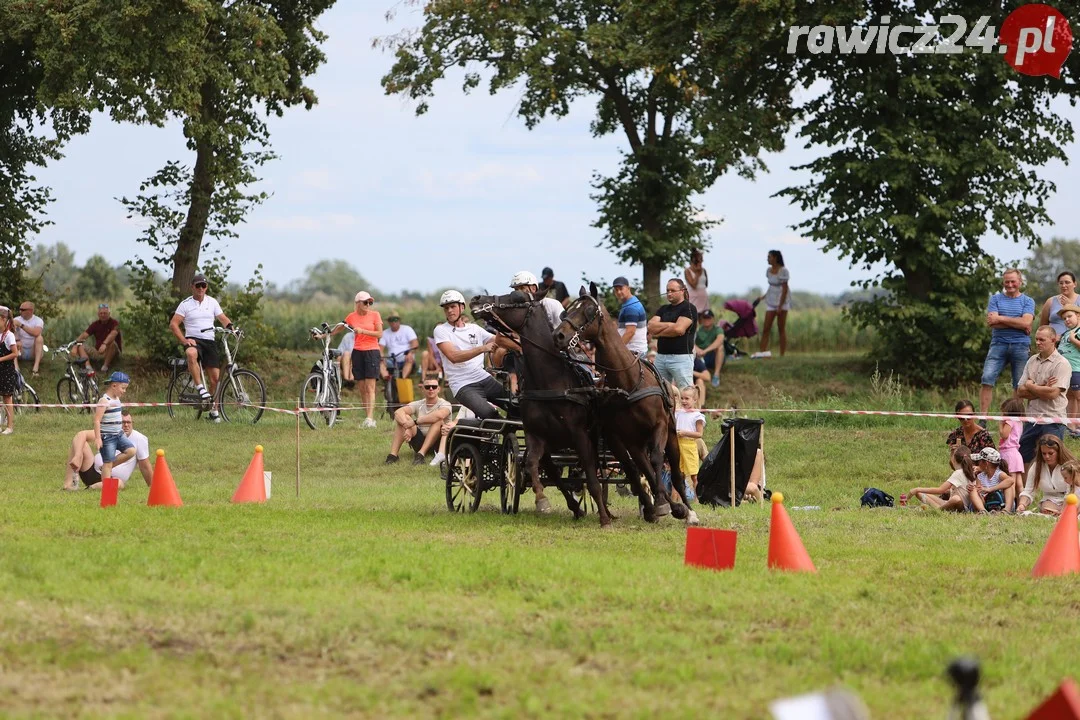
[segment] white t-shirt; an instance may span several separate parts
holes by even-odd
[[[8,347],[9,353],[14,350],[18,342],[14,333],[8,331],[3,334],[2,339],[3,344]]]
[[[952,487],[952,495],[964,499],[966,505],[968,494],[967,488],[968,486],[968,480],[962,469],[956,469],[950,476],[947,481]]]
[[[442,343],[450,342],[456,350],[465,350],[481,346],[492,340],[495,336],[473,323],[467,323],[461,327],[455,327],[445,322],[436,326],[434,330],[434,339],[437,346]],[[484,368],[484,355],[480,354],[462,363],[454,363],[443,355],[443,368],[448,384],[455,395],[461,388],[484,380],[490,377]]]
[[[690,431],[696,431],[698,420],[705,424],[706,420],[702,413],[695,411],[687,411],[680,409],[675,412],[677,430]]]
[[[16,338],[21,345],[24,352],[33,350],[35,336],[25,331],[22,326],[15,330]],[[34,328],[43,328],[44,324],[43,319],[33,314],[29,320],[23,321],[19,315],[20,321],[24,326]]]
[[[552,327],[552,331],[562,323],[562,314],[564,310],[563,304],[551,297],[544,296],[541,301],[542,306]]]
[[[137,466],[138,461],[145,460],[150,457],[148,438],[138,431],[132,430],[128,438],[135,446],[135,456],[129,460],[113,467],[112,476],[126,483]],[[94,467],[100,472],[103,467],[103,460],[100,452],[95,455],[94,462]]]
[[[382,336],[379,341],[379,345],[386,348],[389,355],[401,359],[409,351],[411,343],[418,340],[416,333],[410,326],[402,324],[396,332],[392,330],[388,327],[383,330]]]
[[[216,317],[224,312],[215,299],[207,295],[203,299],[201,303],[196,301],[190,296],[181,302],[174,313],[183,317],[185,337],[209,340],[215,339],[213,330]]]

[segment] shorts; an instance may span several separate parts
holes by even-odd
[[[680,390],[694,385],[692,372],[693,368],[693,359],[691,354],[658,354],[655,359],[654,364],[661,378],[674,383]]]
[[[379,377],[379,371],[381,355],[379,350],[358,350],[354,349],[352,352],[352,373],[355,380],[375,379]]]
[[[92,465],[90,468],[84,471],[80,470],[78,474],[80,478],[86,487],[89,487],[99,482],[101,482],[102,478],[99,471]]]
[[[21,360],[28,361],[33,359],[33,347],[27,348],[20,345],[20,349],[19,358]]]
[[[697,475],[700,468],[700,461],[697,443],[697,439],[693,438],[680,437],[678,440],[680,452],[680,460],[679,465],[683,475],[687,478],[694,475]]]
[[[1046,424],[1024,423],[1019,447],[1020,455],[1025,463],[1029,463],[1035,460],[1037,440],[1046,434],[1055,435],[1059,440],[1063,440],[1066,428],[1064,424]]]
[[[121,453],[128,449],[134,448],[134,445],[127,436],[122,432],[113,434],[102,434],[102,444],[100,451],[104,463],[112,463],[118,453]]]
[[[195,340],[199,360],[204,369],[208,368],[213,369],[220,368],[220,361],[217,344],[214,340],[209,340],[201,338],[190,338]]]
[[[1071,375],[1069,390],[1074,391],[1080,390],[1080,371],[1073,371]]]
[[[408,441],[409,445],[415,452],[419,453],[426,438],[427,433],[423,427],[418,426],[417,431],[412,438]]]
[[[695,356],[694,361],[693,372],[698,373],[705,372],[707,369],[705,361],[701,356]]]
[[[996,384],[998,377],[1003,370],[1006,364],[1010,364],[1012,375],[1012,385],[1015,389],[1018,385],[1029,356],[1030,343],[1026,342],[1006,343],[996,343],[992,342],[984,362],[981,380],[981,385],[990,386]]]

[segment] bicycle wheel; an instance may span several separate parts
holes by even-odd
[[[262,379],[251,370],[237,369],[220,380],[220,400],[219,407],[223,418],[227,421],[255,424],[261,418],[266,401],[266,390]]]
[[[72,377],[66,376],[60,379],[57,384],[57,398],[59,403],[67,410],[77,410],[84,401],[83,393]]]
[[[187,370],[175,374],[168,385],[166,398],[168,415],[173,419],[181,413],[185,413],[193,410],[196,420],[200,417],[202,412],[203,402],[196,388],[193,378]]]
[[[27,413],[40,411],[40,407],[27,407],[27,405],[35,405],[39,404],[39,400],[38,396],[33,388],[25,383],[22,391],[17,397],[13,398],[15,411],[19,415]]]
[[[304,412],[303,417],[308,426],[314,430],[332,427],[337,418],[338,412],[336,408],[337,401],[334,395],[332,382],[329,388],[324,389],[323,377],[321,373],[310,373],[301,391],[300,403],[301,409],[320,408],[333,408],[328,410],[322,410],[318,412]]]

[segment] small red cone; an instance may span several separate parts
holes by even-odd
[[[768,567],[774,569],[816,573],[816,569],[789,517],[783,506],[783,494],[774,492],[771,499],[772,503],[768,557]]]
[[[119,479],[112,477],[102,478],[102,483],[100,505],[103,508],[117,505],[119,483]]]
[[[264,475],[263,446],[257,444],[254,456],[240,484],[232,498],[232,503],[239,503],[256,502],[261,503],[266,502],[266,497]]]
[[[1067,678],[1059,686],[1055,693],[1045,701],[1028,716],[1026,720],[1080,720],[1080,693],[1075,682]]]
[[[147,502],[147,506],[171,506],[178,507],[182,506],[182,501],[164,457],[165,453],[164,449],[157,449],[156,454],[156,460]]]
[[[688,526],[684,557],[684,563],[688,565],[709,568],[718,570],[733,569],[735,562],[737,532],[732,530],[714,529]]]
[[[1080,572],[1080,540],[1078,540],[1078,497],[1074,494],[1068,494],[1065,500],[1065,508],[1050,536],[1032,571],[1032,577],[1055,576]]]

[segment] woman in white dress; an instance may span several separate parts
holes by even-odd
[[[790,309],[789,272],[785,266],[781,252],[777,250],[770,250],[767,257],[769,265],[766,274],[768,286],[767,292],[757,299],[757,303],[764,299],[766,303],[766,313],[761,338],[759,352],[752,354],[751,358],[770,358],[772,353],[768,350],[773,322],[776,321],[779,335],[779,351],[781,356],[785,355],[787,345],[786,330],[786,318]]]
[[[695,249],[691,252],[690,265],[684,269],[684,276],[688,290],[688,298],[691,304],[695,306],[699,314],[709,308],[708,273],[703,267],[703,252],[699,249]]]

